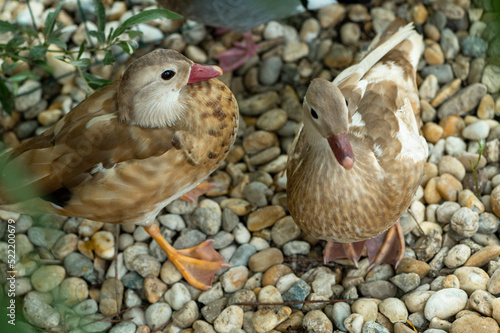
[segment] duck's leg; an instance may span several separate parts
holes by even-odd
[[[209,190],[213,189],[216,185],[215,183],[209,183],[206,181],[204,181],[193,189],[180,197],[180,199],[181,199],[188,202],[193,202],[194,200],[202,195],[206,194]]]
[[[404,256],[405,243],[402,229],[398,220],[395,225],[390,228],[384,233],[372,239],[366,241],[367,252],[369,260],[371,264],[370,269],[382,263],[388,263],[393,265],[396,267]]]
[[[251,31],[243,33],[245,44],[241,43],[234,43],[234,47],[214,57],[219,60],[219,64],[224,72],[231,71],[236,69],[242,65],[251,57],[257,54],[258,47],[253,40]]]
[[[350,259],[356,266],[360,258],[365,245],[365,241],[356,242],[352,243],[338,243],[329,241],[326,246],[324,252],[324,262],[327,263],[327,262],[339,259]]]
[[[157,224],[153,224],[145,229],[148,233],[160,246],[167,254],[170,261],[172,261],[190,284],[197,288],[205,290],[211,287],[213,278],[215,274],[219,269],[229,267],[220,254],[212,248],[210,239],[196,246],[188,249],[177,250],[170,245],[161,234]]]

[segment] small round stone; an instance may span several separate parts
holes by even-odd
[[[451,248],[446,257],[444,261],[444,263],[447,267],[451,268],[455,268],[463,265],[469,258],[471,254],[471,250],[467,245],[463,244],[459,244]]]
[[[388,298],[384,300],[379,304],[379,311],[389,319],[392,323],[401,322],[407,322],[408,312],[404,303],[400,300],[396,298]]]
[[[314,310],[307,313],[306,314],[303,319],[302,325],[307,332],[323,332],[327,333],[329,332],[333,332],[333,327],[332,323],[328,318],[322,311],[318,310]]]
[[[237,267],[233,267],[231,268],[221,276],[220,280],[222,284],[224,291],[228,293],[232,293],[242,288],[245,284],[248,278],[249,272],[248,268],[244,266],[239,266]]]
[[[459,234],[466,237],[472,237],[477,231],[479,227],[479,217],[478,213],[466,207],[462,207],[454,213],[451,219],[451,228]]]
[[[353,312],[362,315],[365,322],[368,321],[375,321],[377,317],[378,307],[376,302],[372,300],[368,299],[361,299],[354,302],[351,307]]]
[[[460,311],[465,308],[468,298],[467,293],[460,289],[449,288],[438,291],[430,296],[426,303],[424,310],[425,317],[429,321],[435,317],[445,319],[454,315]]]
[[[104,259],[111,260],[114,258],[115,250],[115,242],[114,237],[112,233],[108,231],[98,231],[92,236],[92,240],[95,254],[103,258]]]
[[[161,280],[154,276],[149,275],[151,276],[147,276],[144,280],[144,292],[147,299],[150,303],[156,303],[164,294],[167,289],[167,285],[161,281]]]
[[[493,319],[479,316],[472,314],[464,315],[453,322],[450,328],[450,333],[457,333],[480,332],[496,332],[500,329],[498,323]]]
[[[459,280],[460,284],[460,288],[470,294],[476,290],[486,290],[490,278],[486,272],[482,269],[477,267],[460,267],[455,270],[454,274]]]
[[[83,279],[75,277],[71,277],[65,279],[60,286],[60,295],[66,305],[70,305],[70,306],[85,300],[89,294],[88,285]]]
[[[191,295],[187,287],[183,283],[180,282],[176,283],[169,289],[165,292],[164,297],[165,301],[171,306],[173,310],[178,310],[182,308],[185,304],[191,300]]]
[[[76,252],[74,252],[67,255],[64,259],[64,266],[68,275],[70,276],[79,277],[84,276],[93,272],[94,268],[93,264],[91,260],[85,256]]]
[[[251,271],[256,272],[263,272],[272,266],[277,264],[281,264],[283,261],[283,255],[281,251],[277,248],[271,247],[272,248],[265,249],[253,255],[249,260],[248,265]]]
[[[52,265],[48,265],[41,267],[34,272],[31,277],[31,282],[34,288],[38,291],[47,292],[59,286],[64,279],[65,275],[65,271],[62,266]]]
[[[214,329],[219,333],[229,333],[234,330],[241,329],[243,324],[243,310],[239,306],[231,305],[222,311],[218,317],[214,321]]]
[[[159,303],[152,304],[146,309],[145,314],[145,319],[147,324],[152,330],[157,329],[161,327],[170,320],[172,313],[171,307],[167,304],[162,302],[157,302]]]

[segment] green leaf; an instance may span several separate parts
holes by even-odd
[[[18,25],[12,24],[6,21],[0,20],[0,33],[4,33],[16,31]]]
[[[18,64],[17,62],[9,63],[5,61],[4,61],[1,66],[2,70],[3,73],[7,73],[14,69],[18,66]]]
[[[105,54],[105,56],[103,60],[103,65],[109,65],[115,62],[115,58],[112,51],[109,49],[108,49]]]
[[[100,32],[104,33],[105,26],[106,20],[105,8],[100,0],[93,0],[96,11],[97,17],[97,22],[98,32]]]
[[[47,40],[53,31],[58,14],[63,4],[63,1],[60,1],[57,6],[55,10],[49,13],[45,21],[43,32],[44,36],[45,36]]]
[[[83,40],[82,44],[80,46],[79,51],[77,57],[77,59],[81,59],[80,58],[85,50],[86,40]]]
[[[62,40],[53,36],[52,36],[47,39],[46,43],[50,45],[51,44],[55,45],[65,50],[67,49],[67,44]]]
[[[83,72],[84,79],[86,80],[88,84],[92,89],[97,90],[102,88],[112,83],[112,81],[103,79],[90,74],[89,73]]]
[[[51,74],[53,74],[54,71],[52,67],[46,62],[42,60],[36,60],[35,59],[34,64],[42,68],[47,72]]]
[[[43,45],[36,45],[31,49],[29,53],[30,55],[34,60],[42,58],[46,54],[47,50],[47,47]]]
[[[14,107],[14,99],[11,92],[10,91],[5,84],[3,80],[0,80],[0,104],[1,102],[3,108],[6,112],[10,114],[12,111]]]
[[[7,46],[7,49],[14,49],[16,48],[25,42],[25,38],[21,36],[17,35],[18,36],[15,36],[11,39],[9,41],[6,46]]]
[[[128,35],[130,39],[133,39],[144,34],[143,33],[142,31],[134,30],[130,30],[129,32],[128,30]]]
[[[122,48],[126,53],[131,54],[134,52],[135,48],[132,44],[122,41],[121,41],[116,44],[116,45]]]
[[[28,71],[27,71],[15,75],[8,78],[7,81],[13,83],[17,82],[21,82],[29,78],[37,80],[39,77],[32,72]]]
[[[100,32],[93,30],[94,31],[90,31],[89,34],[97,39],[99,43],[104,44],[105,42],[105,37],[104,32]]]
[[[166,18],[171,19],[183,18],[179,14],[163,9],[152,9],[150,10],[143,11],[137,14],[132,16],[123,22],[114,32],[112,36],[112,40],[116,38],[126,31],[129,28],[133,26],[153,20],[158,19],[162,19]]]
[[[82,59],[71,61],[69,61],[69,64],[79,67],[85,67],[90,65],[91,64],[90,59],[84,58],[80,58]]]

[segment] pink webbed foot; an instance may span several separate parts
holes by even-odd
[[[249,31],[243,34],[245,43],[234,43],[234,47],[214,57],[219,60],[219,64],[223,71],[232,71],[238,68],[244,64],[248,59],[257,54],[258,47],[253,40],[252,36],[251,31]]]
[[[324,262],[327,263],[327,262],[339,259],[350,259],[356,266],[366,245],[367,253],[371,269],[377,265],[384,263],[388,263],[397,266],[403,257],[405,245],[403,231],[398,221],[397,223],[386,232],[372,239],[364,241],[352,243],[340,243],[328,242],[324,254]]]

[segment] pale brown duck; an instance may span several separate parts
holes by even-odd
[[[134,223],[143,226],[167,253],[169,258],[193,286],[203,289],[209,288],[216,270],[228,266],[208,241],[190,249],[176,250],[164,239],[155,220],[156,215],[169,203],[195,187],[217,168],[227,155],[235,139],[238,125],[238,106],[233,94],[222,82],[214,78],[223,73],[218,66],[200,66],[173,50],[157,50],[142,56],[129,66],[119,81],[93,93],[42,135],[26,140],[5,155],[7,162],[1,173],[1,204],[25,201],[24,207],[40,205],[43,211],[109,223]],[[20,167],[26,171],[25,177],[14,184],[8,184],[9,176]],[[35,193],[45,200],[34,199]]]
[[[398,220],[407,209],[420,183],[428,152],[427,143],[419,132],[419,102],[416,81],[416,69],[422,50],[422,37],[401,19],[396,19],[375,43],[374,48],[357,64],[346,69],[332,82],[321,79],[314,79],[307,90],[303,107],[303,125],[289,154],[289,162],[287,168],[287,196],[290,213],[301,229],[314,237],[330,241],[325,251],[325,262],[340,258],[348,258],[357,263],[365,246],[372,265],[383,262],[398,263],[404,253],[404,239]]]

